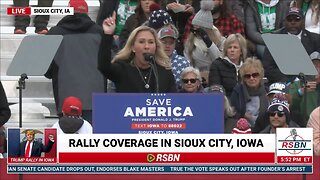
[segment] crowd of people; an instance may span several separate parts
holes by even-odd
[[[319,144],[320,138],[319,125],[320,87],[320,0],[314,0],[179,0],[116,0],[112,1],[106,0],[100,1],[100,9],[95,23],[88,15],[88,6],[85,0],[70,0],[69,6],[75,8],[75,15],[64,17],[57,25],[48,31],[46,27],[48,17],[43,17],[45,23],[36,27],[36,32],[40,34],[60,34],[65,36],[76,33],[80,38],[89,33],[98,35],[98,45],[92,56],[91,62],[96,64],[97,68],[92,70],[100,73],[105,79],[111,80],[116,92],[155,93],[222,93],[225,98],[225,133],[275,133],[275,128],[288,127],[313,127],[315,135],[315,152],[320,155]],[[310,58],[301,61],[311,59],[318,72],[315,76],[304,78],[285,74],[281,72],[271,52],[263,41],[262,35],[267,33],[288,34],[299,39]],[[69,96],[77,96],[69,92],[64,97],[59,97],[57,82],[63,62],[57,63],[59,57],[55,57],[46,76],[53,79],[57,109],[63,119],[59,121],[60,128],[68,118],[63,118],[66,114],[63,110],[62,101]],[[21,24],[22,20],[30,17],[16,17],[14,34],[22,34],[26,32],[27,23]],[[80,83],[73,88],[82,88],[88,85]],[[1,126],[9,119],[0,119]],[[92,123],[91,116],[86,116],[85,119]],[[98,89],[90,89],[89,96]],[[75,118],[83,125],[82,118]],[[79,41],[79,47],[87,42]],[[286,59],[287,63],[295,63],[290,59]],[[75,133],[74,129],[63,133]],[[7,109],[1,110],[0,115],[4,114]],[[48,6],[52,5],[52,1],[48,1]],[[84,97],[78,97],[82,102]],[[85,54],[87,49],[82,49]],[[2,104],[8,103],[1,100]],[[69,68],[81,68],[75,66]]]

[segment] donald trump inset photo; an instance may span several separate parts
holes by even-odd
[[[22,132],[22,133],[26,133],[25,134],[26,141],[22,141],[20,144],[19,152],[18,153],[18,157],[41,157],[42,152],[50,152],[53,146],[54,142],[54,136],[52,135],[48,135],[49,140],[46,146],[40,141],[38,141],[35,139],[35,135],[38,133],[43,134],[41,131],[32,129],[27,129]]]

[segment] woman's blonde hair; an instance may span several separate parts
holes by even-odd
[[[219,49],[223,42],[223,40],[222,36],[220,32],[217,28],[213,27],[215,28],[211,29],[203,28],[207,33],[210,38],[210,39]],[[195,63],[194,60],[192,56],[192,53],[195,47],[194,42],[195,37],[197,37],[191,31],[188,37],[186,43],[185,41],[185,46],[186,52],[189,58],[190,58],[189,60],[192,66],[193,65],[194,67]]]
[[[223,57],[227,56],[227,52],[228,48],[232,43],[237,42],[239,44],[241,51],[242,52],[240,57],[240,61],[244,61],[247,55],[247,44],[246,39],[239,33],[235,33],[237,34],[230,34],[227,38],[224,43],[223,53]]]
[[[264,70],[263,66],[261,62],[258,58],[254,57],[249,57],[251,58],[247,58],[240,68],[239,70],[240,76],[243,82],[244,78],[244,76],[247,71],[251,69],[256,69],[258,71],[261,81],[261,83],[265,83],[262,80],[262,79],[264,76]]]
[[[130,62],[134,58],[134,54],[132,51],[132,46],[134,45],[136,38],[137,34],[143,31],[147,31],[151,32],[154,37],[156,45],[155,60],[158,65],[162,66],[167,69],[171,69],[171,63],[169,58],[164,51],[162,44],[158,38],[157,35],[156,31],[152,28],[145,26],[139,26],[131,33],[123,49],[120,50],[113,59],[112,62],[120,61],[120,60],[124,61],[128,61]]]

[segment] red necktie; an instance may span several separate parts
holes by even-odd
[[[25,153],[25,157],[31,157],[29,156],[30,152],[30,147],[31,141],[27,141],[27,147]]]

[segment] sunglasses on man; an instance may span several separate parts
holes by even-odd
[[[277,114],[278,117],[282,117],[286,114],[283,112],[279,112],[275,111],[277,112],[269,112],[269,116],[272,116],[273,117]]]

